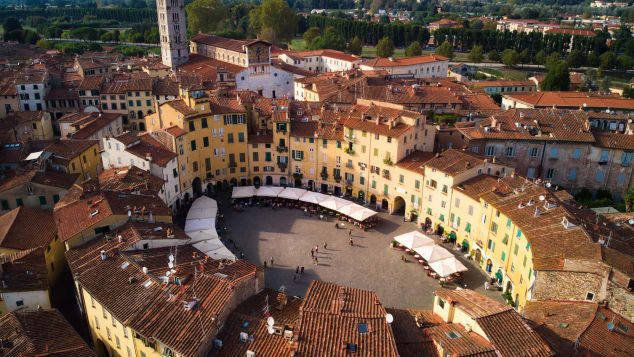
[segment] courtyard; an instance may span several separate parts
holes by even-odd
[[[420,265],[409,255],[407,263],[402,261],[403,252],[388,246],[393,237],[416,229],[416,224],[404,221],[402,216],[379,213],[380,221],[376,227],[365,232],[342,221],[344,228],[335,229],[335,219],[331,217],[325,222],[314,216],[310,217],[298,209],[249,207],[242,212],[237,212],[229,207],[227,202],[223,201],[224,224],[229,230],[223,238],[228,248],[235,252],[239,251],[244,254],[244,258],[261,267],[267,261],[265,276],[266,287],[277,290],[284,286],[288,294],[303,297],[311,281],[315,279],[362,289],[374,290],[385,307],[420,309],[431,309],[433,304],[433,291],[441,288],[438,281],[427,276]],[[445,248],[449,249],[469,270],[465,272],[463,281],[469,288],[502,302],[501,292],[484,290],[486,275],[470,260],[466,260],[446,243]],[[304,276],[298,281],[292,280],[297,266],[305,267]],[[311,251],[317,244],[320,248],[315,255],[318,259],[318,265],[313,264]],[[349,231],[351,227],[354,246],[349,246]],[[455,284],[448,284],[445,288],[455,289]],[[270,266],[270,257],[275,259],[274,266]]]

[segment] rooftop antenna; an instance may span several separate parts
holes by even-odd
[[[606,240],[605,247],[609,247],[609,245],[612,235],[612,230],[611,232],[610,230],[609,235],[607,242]]]
[[[265,295],[265,304],[262,310],[264,315],[264,316],[268,316],[270,311],[269,299],[269,295]]]

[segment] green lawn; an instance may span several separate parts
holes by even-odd
[[[478,71],[483,72],[496,76],[500,79],[515,80],[526,80],[528,77],[528,73],[517,69],[507,68],[496,69],[490,68],[486,68],[480,67]]]

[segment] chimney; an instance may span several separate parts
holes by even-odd
[[[539,207],[536,207],[534,215],[534,217],[539,217],[540,215],[540,211]]]
[[[146,151],[146,156],[145,156],[147,161],[151,162],[152,161],[152,157],[151,153],[147,152]]]

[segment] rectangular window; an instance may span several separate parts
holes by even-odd
[[[203,137],[203,145],[204,147],[208,147],[209,145],[209,141],[208,137]]]
[[[374,148],[373,150],[373,154],[374,156],[378,156],[378,148]]]
[[[621,173],[618,175],[617,184],[619,185],[623,185],[625,181],[626,174],[625,173]]]
[[[388,191],[389,187],[387,184],[384,184],[384,194],[387,195],[388,195]]]
[[[518,255],[519,247],[518,245],[515,245],[514,250],[514,255],[518,256],[516,255]]]
[[[448,187],[447,185],[443,185],[442,190],[443,193],[447,193],[448,191]]]
[[[582,149],[578,148],[576,148],[575,150],[574,148],[573,157],[575,159],[580,159],[581,155],[581,153]]]
[[[609,159],[609,150],[602,150],[601,155],[600,162],[607,162]]]
[[[239,133],[238,134],[238,142],[244,142],[245,140],[244,135],[245,134],[241,132]]]
[[[232,143],[234,142],[234,138],[233,133],[228,133],[227,136],[227,141],[228,143]]]
[[[498,227],[497,223],[493,222],[491,228],[491,230],[493,234],[497,234],[498,228]]]
[[[6,200],[2,200],[1,202],[2,210],[9,210],[9,202]]]
[[[41,205],[46,205],[47,203],[46,197],[44,196],[39,196],[39,201]]]
[[[552,148],[551,151],[551,158],[555,159],[558,158],[558,148]]]
[[[509,236],[510,235],[506,234],[505,235],[502,241],[503,244],[506,245],[508,244]]]
[[[518,229],[517,233],[516,237],[517,235],[517,238],[521,238],[522,233],[521,229]]]
[[[485,155],[488,156],[495,156],[496,152],[496,147],[492,145],[488,145],[490,146],[486,146],[485,151]]]
[[[191,140],[191,151],[195,151],[196,149],[196,144],[195,140]]]
[[[401,184],[404,183],[404,175],[400,175],[399,177],[399,181]]]
[[[529,156],[533,158],[537,157],[539,154],[539,148],[534,147],[529,149]]]
[[[595,181],[600,182],[604,181],[603,180],[603,178],[604,174],[603,171],[599,170],[596,172]]]
[[[623,152],[621,156],[621,165],[624,166],[629,166],[630,162],[631,164],[633,154],[630,152]]]
[[[415,180],[415,188],[418,189],[420,188],[420,182],[419,180]]]
[[[570,169],[569,175],[569,179],[571,180],[575,180],[577,175],[577,169],[575,168],[571,168],[573,169]]]
[[[525,255],[523,259],[523,265],[525,268],[527,260],[527,256]]]
[[[470,232],[471,230],[471,225],[468,221],[465,228],[465,229],[466,232]]]
[[[376,189],[376,181],[374,180],[372,180],[371,185],[372,188],[375,189]]]
[[[208,128],[208,127],[207,119],[206,118],[202,118],[201,121],[201,127],[204,128]]]
[[[504,262],[506,257],[506,253],[504,252],[502,252],[501,259],[502,262]]]

